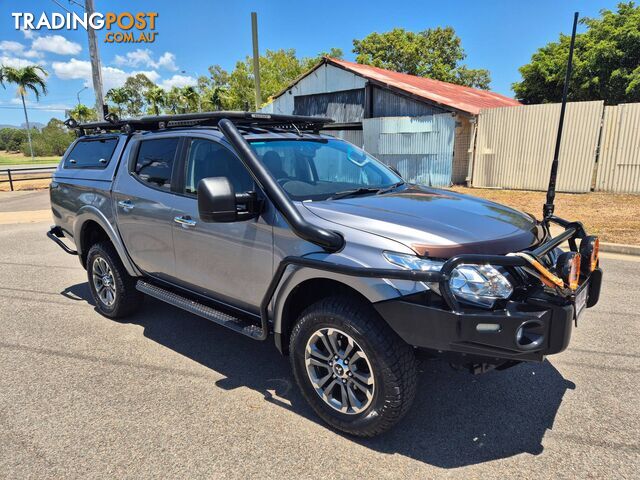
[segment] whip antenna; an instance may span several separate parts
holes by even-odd
[[[553,161],[552,163],[549,182],[546,199],[543,209],[543,218],[546,222],[554,213],[554,204],[559,155],[567,100],[568,90],[572,69],[572,60],[574,48],[577,24],[579,15],[578,12],[575,12],[571,39],[567,66],[563,90],[561,108]]]

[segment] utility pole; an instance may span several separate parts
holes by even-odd
[[[93,86],[96,98],[96,110],[98,119],[104,119],[104,108],[103,85],[102,79],[101,64],[98,50],[95,30],[89,24],[87,28],[89,43],[89,50],[92,68],[92,74]],[[85,12],[89,18],[95,11],[93,0],[85,0]]]
[[[259,57],[258,37],[257,12],[251,12],[252,37],[253,47],[253,65],[255,85],[255,107],[257,111],[261,106],[262,102],[260,86]]]

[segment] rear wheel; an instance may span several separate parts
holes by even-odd
[[[91,292],[96,306],[100,313],[110,318],[118,318],[126,316],[138,309],[144,296],[135,288],[135,279],[129,276],[112,244],[108,242],[101,242],[93,245],[88,252],[86,269]]]
[[[294,376],[305,398],[321,418],[336,429],[358,436],[370,437],[382,433],[395,425],[409,409],[415,396],[416,380],[416,370],[413,349],[398,337],[384,322],[369,305],[356,299],[345,297],[333,297],[322,300],[305,310],[294,327],[290,342],[291,362]]]

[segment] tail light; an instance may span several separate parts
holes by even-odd
[[[581,240],[580,247],[580,252],[582,263],[588,269],[589,273],[594,271],[597,268],[599,255],[599,241],[598,237],[594,236],[587,236]]]
[[[571,290],[575,290],[578,288],[580,273],[581,255],[576,252],[563,252],[558,258],[556,264],[556,271],[560,277]]]

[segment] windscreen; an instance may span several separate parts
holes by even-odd
[[[272,175],[292,200],[302,201],[307,200],[325,200],[344,192],[370,188],[372,195],[377,190],[381,190],[403,181],[400,177],[380,162],[362,150],[349,143],[339,140],[295,140],[256,141],[251,142],[252,147]]]

